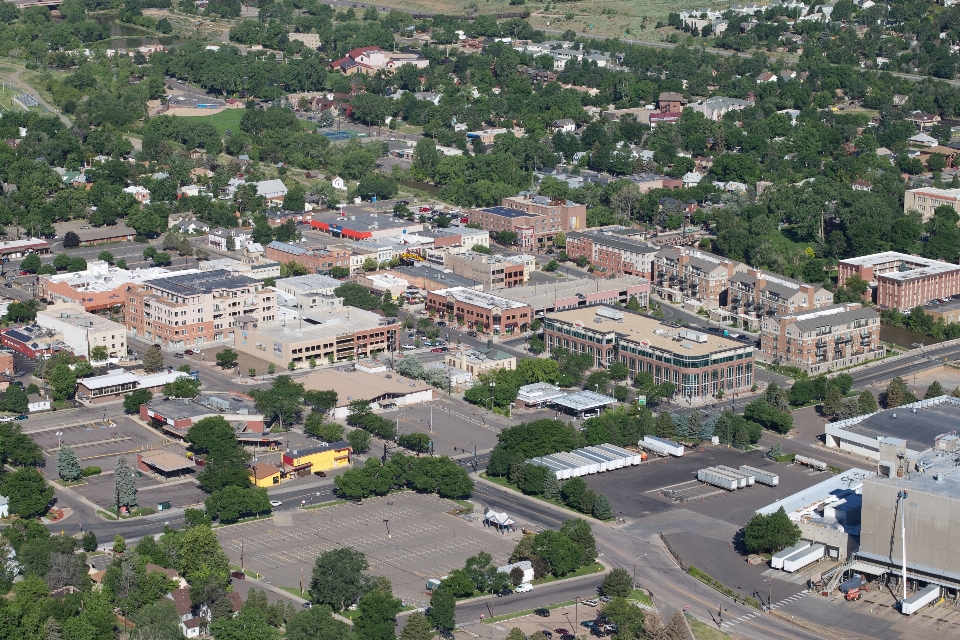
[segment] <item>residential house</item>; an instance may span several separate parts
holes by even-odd
[[[859,191],[872,191],[872,183],[862,180],[858,180],[853,182],[851,186],[852,190]]]
[[[658,98],[658,109],[661,114],[671,113],[669,114],[679,113],[688,103],[688,99],[681,94],[674,92],[661,92]]]
[[[429,67],[429,61],[416,54],[409,54],[383,51],[378,46],[368,46],[354,49],[350,51],[342,58],[330,63],[330,69],[348,75],[359,73],[366,75],[372,75],[379,71],[395,72],[402,65],[409,64],[419,69]]]
[[[134,197],[135,200],[141,204],[150,204],[150,191],[143,187],[138,185],[134,185],[122,189],[122,192],[130,194]]]
[[[765,72],[760,74],[757,78],[757,84],[762,84],[769,83],[777,81],[777,75],[773,73],[769,72]]]
[[[549,126],[554,133],[573,133],[576,129],[576,123],[571,119],[560,119],[555,121]]]

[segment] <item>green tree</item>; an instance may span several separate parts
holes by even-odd
[[[112,253],[108,251],[104,250],[98,254],[98,260],[105,261],[103,262],[111,263],[114,261],[114,257]]]
[[[18,385],[11,384],[6,388],[5,398],[8,412],[9,411],[21,414],[27,413],[29,402],[26,392]]]
[[[612,508],[608,499],[602,494],[598,494],[593,506],[593,516],[598,519],[603,520],[611,519],[613,516]]]
[[[616,568],[609,572],[603,581],[601,588],[603,595],[614,597],[619,597],[626,598],[633,592],[633,580],[631,574],[623,568]]]
[[[575,477],[566,481],[562,485],[560,494],[565,504],[569,506],[578,505],[581,499],[583,494],[587,489],[586,482],[581,478]]]
[[[288,617],[285,626],[284,640],[354,640],[354,635],[351,627],[346,623],[334,618],[330,607],[317,605],[306,610],[301,610]]]
[[[197,525],[185,529],[178,534],[179,541],[176,568],[193,589],[207,585],[215,585],[224,590],[229,582],[230,560],[221,547],[214,531],[208,525]]]
[[[748,551],[752,553],[775,553],[796,543],[800,539],[801,533],[800,527],[790,520],[782,506],[777,512],[769,515],[755,514],[744,528],[744,543]]]
[[[119,534],[114,535],[114,541],[112,549],[115,553],[124,553],[126,550],[126,543],[124,538]]]
[[[49,382],[52,388],[54,399],[62,401],[73,397],[76,385],[76,374],[67,364],[58,364],[51,371],[49,377]]]
[[[136,487],[135,487],[133,470],[129,467],[125,457],[118,458],[115,470],[115,480],[114,499],[118,504],[114,506],[127,507],[133,507],[137,506]]]
[[[164,368],[163,356],[159,345],[151,345],[144,354],[143,360],[144,370],[148,373],[154,373],[158,372]]]
[[[73,449],[66,445],[62,445],[57,454],[56,466],[58,474],[63,481],[72,482],[80,479],[81,475],[81,469],[75,453]]]
[[[417,611],[408,616],[400,637],[401,640],[432,640],[433,636],[431,625],[427,620],[423,613]],[[433,598],[431,598],[431,607],[432,603]]]
[[[554,473],[550,472],[545,475],[543,485],[543,497],[549,499],[554,499],[558,497],[560,493],[560,485],[559,481]]]
[[[324,414],[318,411],[314,411],[309,414],[304,424],[304,432],[327,442],[336,442],[343,439],[344,427],[338,423],[325,421]]]
[[[126,412],[131,414],[138,413],[141,405],[149,403],[152,399],[153,395],[151,391],[147,389],[139,389],[127,394],[124,398],[123,403],[123,407]]]
[[[897,376],[889,383],[884,395],[887,408],[894,408],[917,401],[913,393],[907,386],[901,377]]]
[[[656,436],[663,438],[672,438],[676,437],[676,426],[669,412],[667,411],[661,411],[656,421]]]
[[[357,635],[365,640],[396,640],[396,615],[403,609],[401,601],[390,594],[379,590],[374,590],[369,592],[360,599],[358,606],[359,618],[354,625],[354,630]]]
[[[280,640],[280,630],[270,625],[270,620],[266,611],[258,608],[244,606],[235,616],[225,615],[211,622],[210,629],[214,637],[218,640]]]
[[[47,485],[42,475],[35,468],[22,468],[6,475],[2,485],[2,493],[9,498],[9,511],[13,514],[25,518],[34,518],[45,514],[54,495],[54,489]]]
[[[928,388],[924,396],[924,399],[927,399],[939,397],[945,394],[941,385],[938,381],[934,381]]]
[[[879,409],[876,399],[874,397],[872,392],[868,390],[864,390],[859,396],[858,399],[859,411],[860,415],[865,415],[877,412]]]
[[[216,362],[221,368],[226,369],[235,366],[239,355],[232,349],[228,348],[221,351],[216,354]]]
[[[31,253],[23,259],[20,265],[20,269],[35,274],[41,268],[42,264],[38,255],[34,253]]]
[[[81,539],[81,546],[83,550],[88,553],[91,553],[97,550],[98,542],[94,531],[86,530]]]
[[[430,600],[430,608],[427,614],[427,618],[434,628],[442,630],[449,630],[455,627],[455,617],[456,599],[452,591],[441,587],[434,590]]]
[[[640,608],[621,597],[615,597],[603,606],[603,612],[611,622],[618,626],[618,636],[625,638],[645,638],[649,636],[646,631],[644,623],[644,614]]]
[[[352,448],[354,453],[357,454],[365,453],[369,450],[371,442],[371,437],[369,433],[362,429],[354,429],[348,434],[346,439]]]
[[[312,574],[309,590],[311,602],[329,606],[335,611],[341,611],[357,602],[370,588],[370,577],[362,573],[369,566],[364,554],[350,547],[345,547],[323,552],[316,559]]]
[[[835,386],[830,386],[827,390],[826,398],[823,403],[823,410],[826,415],[832,416],[837,414],[843,401],[843,394],[839,388]]]

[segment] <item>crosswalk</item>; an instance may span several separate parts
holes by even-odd
[[[794,602],[810,594],[810,590],[805,589],[804,590],[773,604],[770,608],[773,609],[777,609]],[[763,615],[761,612],[753,612],[742,616],[733,620],[725,621],[722,625],[723,628],[729,628],[756,617]]]

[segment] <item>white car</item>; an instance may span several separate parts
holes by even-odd
[[[515,593],[523,593],[528,592],[532,590],[532,585],[528,583],[523,583],[516,587],[514,590]]]
[[[269,500],[271,507],[278,507],[282,506],[283,502],[276,500]]]

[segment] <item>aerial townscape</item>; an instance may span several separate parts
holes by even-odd
[[[395,0],[390,6],[334,0],[0,0],[0,640],[521,640],[960,639],[960,37],[960,0],[772,0],[747,4],[605,0]]]

